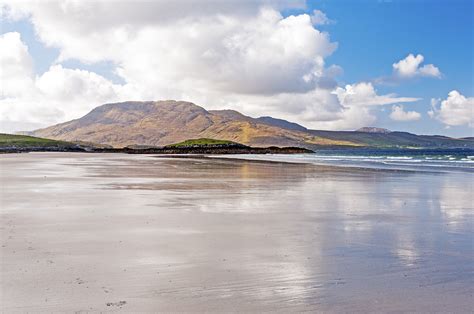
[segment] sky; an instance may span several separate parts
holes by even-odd
[[[375,126],[421,134],[438,134],[456,137],[474,136],[473,22],[474,2],[469,0],[432,1],[410,0],[359,0],[273,1],[269,0],[223,1],[80,0],[46,1],[0,0],[0,132],[11,132],[31,130],[81,117],[95,107],[105,103],[133,100],[156,100],[171,99],[191,101],[207,109],[233,109],[254,117],[268,115],[293,121],[312,129],[351,130],[366,126]]]

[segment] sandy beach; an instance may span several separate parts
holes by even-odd
[[[155,311],[188,312],[407,312],[471,312],[474,304],[473,205],[473,175],[469,173],[443,173],[361,170],[298,164],[183,158],[158,158],[147,155],[64,153],[30,153],[0,155],[1,211],[1,241],[0,310],[5,313],[26,312],[97,311],[148,312]]]

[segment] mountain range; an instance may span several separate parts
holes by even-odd
[[[474,138],[457,139],[441,136],[417,135],[405,132],[394,132],[384,129],[370,127],[352,131],[332,131],[310,130],[299,124],[271,117],[252,118],[233,110],[207,110],[190,102],[167,100],[165,101],[131,101],[107,104],[97,107],[81,118],[34,131],[28,134],[40,137],[58,140],[78,142],[87,142],[120,147],[137,145],[150,146],[162,146],[195,138],[208,138],[232,141],[256,147],[277,146],[294,146],[315,149],[322,147],[416,147],[432,148],[463,147],[474,148]]]

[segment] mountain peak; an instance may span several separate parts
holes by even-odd
[[[384,128],[374,127],[363,127],[358,129],[357,128],[356,132],[373,133],[378,133],[387,134],[393,132],[389,130]]]

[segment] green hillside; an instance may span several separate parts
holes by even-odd
[[[204,147],[217,146],[244,146],[244,145],[231,141],[206,138],[201,138],[197,139],[191,139],[187,140],[177,143],[165,146],[168,147],[175,147],[173,148],[182,147],[193,147],[200,146]]]
[[[78,145],[73,143],[42,138],[35,137],[31,136],[21,135],[8,134],[0,133],[0,150],[4,151],[9,150],[50,150],[54,151],[59,150],[75,150],[80,149]]]

